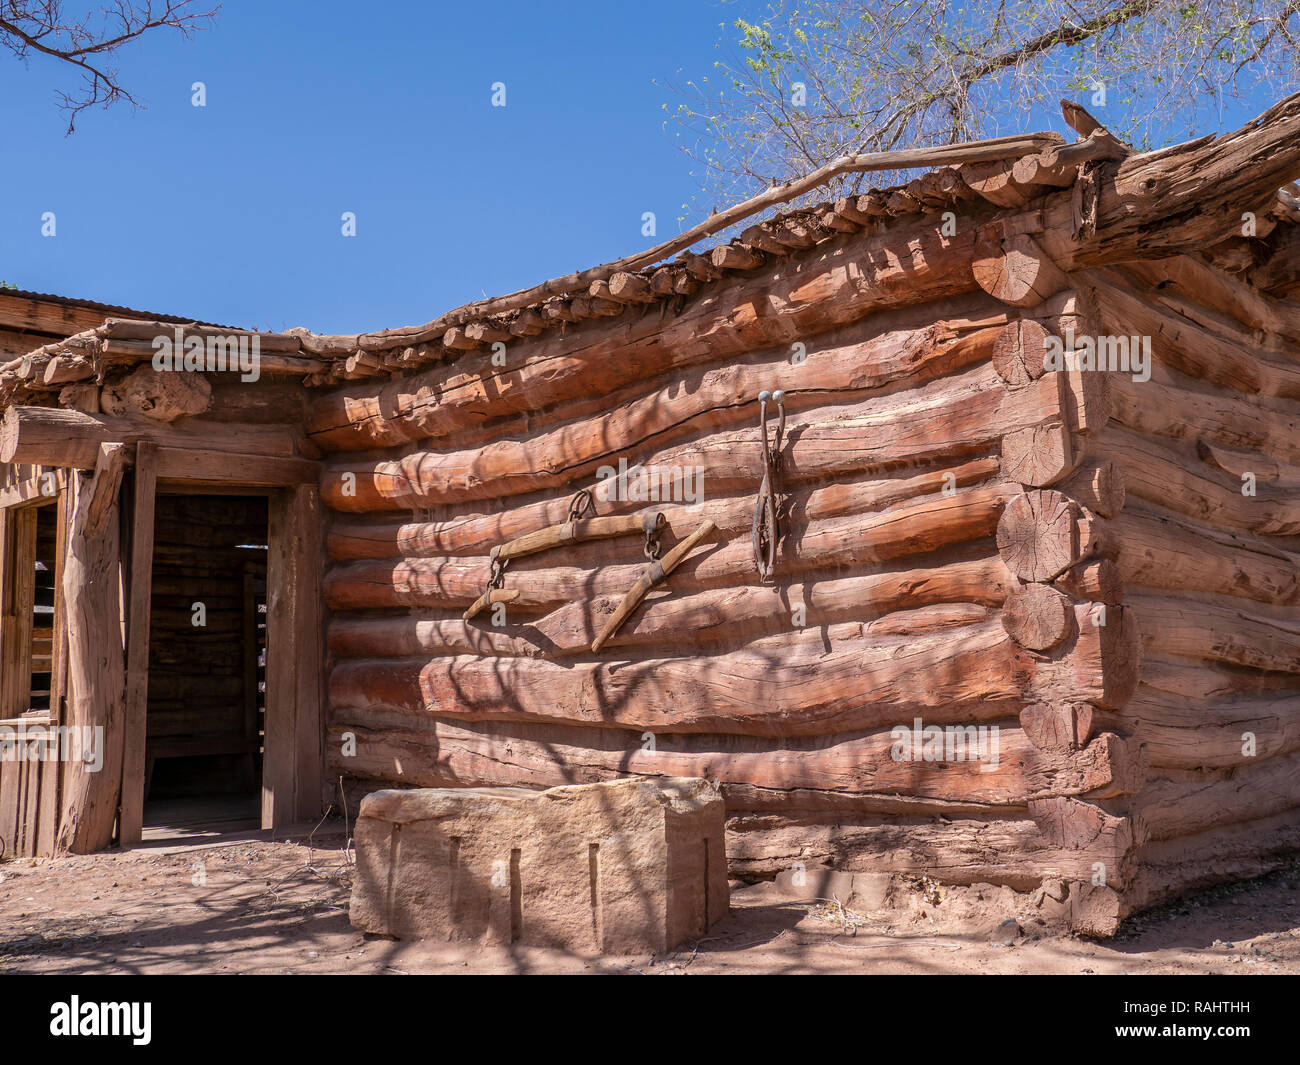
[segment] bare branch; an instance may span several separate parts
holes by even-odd
[[[207,11],[192,10],[197,0],[168,0],[157,6],[150,0],[118,0],[100,8],[97,15],[89,10],[78,17],[65,15],[62,0],[0,0],[0,44],[24,61],[34,54],[49,56],[77,68],[81,77],[81,90],[74,94],[59,92],[60,107],[68,114],[68,134],[73,133],[77,116],[87,108],[98,105],[108,107],[121,100],[137,108],[143,106],[119,81],[117,69],[105,62],[124,45],[154,30],[165,28],[177,29],[186,37],[213,20],[220,5]]]
[[[772,0],[766,17],[754,23],[736,19],[734,39],[715,69],[711,92],[690,91],[676,118],[693,133],[685,153],[705,165],[700,177],[713,202],[735,199],[853,151],[883,151],[1025,131],[1062,95],[1100,94],[1106,126],[1139,147],[1192,136],[1221,123],[1226,106],[1264,84],[1281,96],[1300,88],[1300,0],[966,0]],[[807,85],[806,106],[797,106],[789,94],[795,81]]]

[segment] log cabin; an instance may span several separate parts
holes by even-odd
[[[11,854],[81,852],[137,842],[158,795],[238,792],[265,829],[303,823],[380,787],[558,786],[636,774],[707,777],[725,796],[729,871],[752,880],[819,866],[1037,893],[1080,933],[1110,935],[1128,914],[1214,882],[1260,874],[1300,851],[1300,162],[1300,96],[1291,96],[1237,132],[1137,154],[1074,104],[1062,108],[1076,140],[1043,134],[845,159],[727,210],[665,244],[603,266],[456,309],[423,326],[344,336],[256,333],[126,314],[87,323],[0,365],[0,639],[4,722],[100,729],[100,763],[0,761],[0,836]],[[881,170],[922,172],[908,183],[815,201],[828,182]],[[36,633],[31,611],[35,587],[50,589],[53,622]]]

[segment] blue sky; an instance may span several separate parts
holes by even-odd
[[[0,278],[18,286],[235,325],[345,332],[420,323],[461,302],[516,289],[654,244],[641,234],[641,212],[655,211],[660,239],[673,232],[695,185],[663,119],[670,92],[653,84],[678,70],[708,73],[721,23],[748,5],[689,0],[644,5],[618,2],[340,3],[333,0],[226,0],[215,25],[187,40],[163,31],[118,53],[123,81],[148,107],[85,111],[70,138],[53,92],[72,85],[63,64],[34,56],[26,66],[0,53],[0,111],[6,155],[0,176]],[[356,212],[357,237],[340,235],[343,211]],[[206,82],[207,107],[191,106],[191,84]],[[506,83],[506,107],[491,107],[491,84]],[[56,237],[41,237],[41,215],[55,212]]]
[[[0,53],[0,107],[5,155],[0,178],[0,278],[23,287],[229,324],[280,330],[300,324],[319,332],[351,332],[424,322],[461,302],[503,293],[633,252],[670,235],[697,187],[661,110],[676,99],[660,82],[710,74],[723,23],[757,14],[763,5],[749,0],[662,0],[654,4],[621,2],[343,3],[332,0],[227,0],[214,26],[186,39],[159,31],[118,54],[123,81],[148,107],[85,111],[70,138],[53,93],[75,83],[70,67],[38,56],[24,65]],[[645,210],[657,213],[658,238],[640,233]],[[356,212],[357,237],[341,236],[342,212]],[[491,107],[491,85],[505,82],[507,107]],[[41,237],[41,216],[54,211],[58,235]],[[206,84],[207,107],[191,106],[193,82]]]

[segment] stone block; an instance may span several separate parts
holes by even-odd
[[[465,939],[500,945],[515,943],[565,948],[580,953],[662,952],[700,935],[729,912],[723,801],[713,786],[700,778],[634,778],[548,789],[494,788],[388,790],[371,793],[362,803],[355,833],[356,865],[350,911],[351,923],[360,930],[403,938]]]

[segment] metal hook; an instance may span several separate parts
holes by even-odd
[[[779,462],[786,422],[785,395],[784,390],[777,390],[772,393],[772,399],[777,405],[779,413],[778,423],[776,429],[774,446],[771,450],[771,460],[775,466]]]
[[[578,491],[570,500],[567,520],[571,522],[579,520],[588,515],[594,516],[596,511],[593,496],[591,490],[585,488]]]

